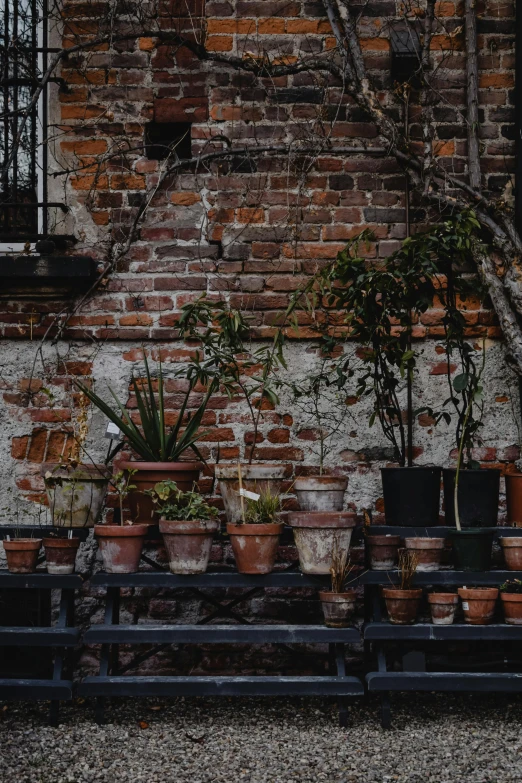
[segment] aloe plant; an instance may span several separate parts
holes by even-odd
[[[187,449],[192,449],[198,458],[204,460],[195,442],[203,435],[199,431],[204,413],[217,382],[215,378],[209,381],[204,399],[196,410],[185,418],[190,396],[200,377],[200,373],[187,373],[189,384],[181,405],[176,423],[172,426],[166,425],[163,372],[160,360],[157,378],[159,388],[155,390],[147,358],[144,352],[146,380],[143,391],[139,380],[133,375],[131,382],[131,388],[135,395],[141,423],[140,428],[135,424],[125,406],[109,386],[110,391],[119,411],[114,410],[91,389],[76,380],[76,385],[109,420],[116,424],[126,437],[127,442],[144,461],[159,462],[176,461]],[[107,457],[111,459],[123,445],[121,442]]]

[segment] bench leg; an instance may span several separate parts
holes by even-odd
[[[49,725],[52,727],[58,727],[59,723],[59,708],[60,702],[57,700],[52,700],[50,705],[49,714]]]
[[[389,692],[383,692],[381,696],[381,724],[382,728],[387,729],[391,728],[391,705]]]
[[[335,661],[337,669],[337,676],[342,678],[346,677],[345,650],[344,644],[340,643],[335,645]],[[346,696],[339,695],[338,699],[339,723],[340,727],[345,728],[348,724],[348,700]]]

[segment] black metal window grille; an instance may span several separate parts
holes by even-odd
[[[47,196],[47,150],[46,137],[48,121],[47,88],[43,90],[36,106],[27,112],[34,92],[47,68],[49,51],[47,32],[47,0],[1,0],[0,33],[0,164],[2,172],[0,187],[0,243],[34,241],[48,233]],[[16,139],[21,130],[21,137],[15,153]]]

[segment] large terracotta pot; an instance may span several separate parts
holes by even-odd
[[[3,544],[6,556],[8,569],[10,573],[24,574],[33,573],[36,569],[39,551],[42,543],[42,539],[26,538],[19,538],[9,541],[3,539]]]
[[[53,524],[58,527],[76,528],[93,527],[100,518],[110,478],[110,469],[105,465],[81,464],[74,468],[70,467],[65,467],[55,463],[44,463],[41,467],[41,474],[44,478],[44,482]]]
[[[368,555],[368,562],[370,570],[384,571],[396,568],[398,564],[398,553],[401,540],[400,536],[388,534],[386,535],[369,535],[365,536],[365,545]]]
[[[167,480],[174,481],[180,490],[189,491],[193,489],[193,485],[199,480],[200,473],[203,466],[201,462],[150,462],[130,461],[120,463],[119,469],[137,471],[132,475],[131,484],[136,486],[135,490],[129,492],[128,501],[133,523],[151,523],[156,517],[151,497],[144,494],[144,490],[152,489],[156,483]]]
[[[422,572],[427,572],[436,571],[440,569],[442,554],[444,549],[445,543],[444,539],[440,538],[416,537],[405,538],[405,548],[414,553],[417,557],[417,571]]]
[[[340,593],[336,593],[328,591],[320,591],[319,595],[322,605],[326,626],[336,628],[341,628],[349,626],[349,621],[355,612],[356,598],[356,591],[352,589]]]
[[[422,595],[422,588],[402,590],[398,588],[383,588],[382,593],[385,600],[387,610],[390,622],[394,624],[406,625],[415,623]]]
[[[280,536],[283,530],[283,524],[275,523],[265,524],[243,524],[237,525],[227,524],[227,533],[229,534],[234,555],[239,573],[250,574],[263,574],[270,573],[273,569],[277,554]]]
[[[502,537],[498,539],[500,544],[501,545],[507,569],[515,571],[522,571],[522,537]]]
[[[512,593],[506,593],[502,592],[500,595],[504,612],[504,616],[506,624],[522,625],[522,594]]]
[[[188,521],[168,520],[161,518],[159,528],[163,538],[168,555],[170,571],[175,574],[197,574],[204,573],[207,569],[214,535],[220,527],[219,520],[192,520]]]
[[[489,624],[493,620],[496,602],[499,594],[498,588],[490,588],[486,587],[474,588],[469,588],[459,587],[458,593],[462,601],[465,622],[469,624]]]
[[[80,543],[80,538],[54,538],[51,537],[43,539],[46,563],[48,573],[57,575],[70,574],[74,573],[76,557]]]
[[[333,554],[336,549],[340,551],[348,551],[350,546],[352,531],[356,524],[356,514],[349,512],[294,512],[289,514],[288,519],[290,525],[293,529],[295,542],[298,550],[301,570],[307,574],[329,574],[332,563]]]
[[[433,625],[448,625],[453,623],[458,602],[458,595],[451,593],[431,593],[427,595],[430,608]]]
[[[280,494],[286,471],[285,465],[259,464],[246,464],[241,466],[242,484],[244,489],[259,493],[269,490],[273,494]],[[241,503],[239,491],[238,465],[216,465],[215,474],[223,501],[227,522],[231,524],[237,524],[241,522]]]
[[[301,511],[341,511],[343,508],[343,501],[348,482],[346,478],[331,476],[312,476],[308,477],[301,477],[296,479],[293,486]]]
[[[509,525],[516,527],[522,527],[522,473],[507,474],[505,478],[506,484],[507,521]]]
[[[141,554],[145,537],[148,531],[148,525],[144,524],[122,526],[118,525],[96,525],[94,531],[102,557],[104,569],[108,573],[133,573],[138,571]]]

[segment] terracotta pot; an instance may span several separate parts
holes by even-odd
[[[396,588],[383,588],[382,593],[385,600],[387,610],[390,622],[394,624],[406,625],[415,623],[422,595],[422,588],[403,590]]]
[[[19,538],[9,541],[4,539],[3,542],[9,572],[21,574],[33,573],[36,569],[39,551],[42,543],[42,539],[26,538]]]
[[[334,550],[348,551],[350,546],[352,531],[356,524],[356,514],[348,512],[294,512],[289,514],[288,519],[290,525],[293,529],[295,542],[298,550],[301,570],[307,574],[329,574]]]
[[[351,589],[341,593],[337,593],[326,591],[320,591],[319,595],[322,605],[324,615],[325,623],[328,627],[339,628],[348,627],[350,619],[353,615],[355,611],[356,591]]]
[[[280,494],[286,471],[285,465],[257,464],[241,465],[242,483],[244,489],[259,493],[269,489],[272,494]],[[237,524],[241,522],[241,505],[239,489],[238,469],[237,465],[216,465],[215,474],[223,501],[227,522],[231,524]]]
[[[237,567],[239,573],[250,574],[264,574],[272,572],[275,562],[279,544],[279,538],[284,528],[283,524],[275,523],[265,524],[243,524],[239,525],[227,524],[227,531],[229,535]]]
[[[499,540],[503,553],[507,569],[515,571],[522,571],[522,538],[516,537],[501,537]]]
[[[398,564],[398,552],[401,540],[399,535],[367,535],[365,538],[365,546],[368,552],[368,561],[370,569],[380,571],[390,570],[396,568]]]
[[[48,573],[57,575],[74,573],[76,557],[80,543],[80,538],[54,538],[50,537],[43,539],[46,563]]]
[[[145,524],[123,526],[115,525],[96,525],[94,530],[102,557],[104,569],[108,573],[132,573],[138,571],[139,563],[144,541],[149,526]]]
[[[122,462],[119,466],[121,470],[133,470],[137,471],[132,477],[131,484],[135,485],[136,489],[128,493],[128,502],[133,523],[150,523],[157,519],[151,498],[144,494],[144,490],[153,488],[156,483],[167,480],[174,481],[179,489],[183,491],[191,491],[195,482],[199,481],[200,472],[203,466],[201,462],[151,462],[132,461]]]
[[[75,468],[67,468],[55,463],[44,463],[41,467],[41,474],[44,478],[44,482],[53,524],[57,527],[77,528],[92,527],[98,522],[101,514],[110,478],[110,469],[105,465],[79,465]]]
[[[514,593],[506,593],[502,592],[500,595],[504,612],[505,621],[507,624],[522,625],[522,594]]]
[[[159,526],[168,555],[170,571],[175,574],[197,574],[206,573],[214,535],[220,527],[219,520],[193,520],[189,521],[167,520],[162,517]]]
[[[453,623],[458,602],[458,595],[451,593],[431,593],[427,595],[430,606],[432,623],[436,625],[449,625]]]
[[[509,525],[516,527],[522,527],[522,473],[507,474],[505,478],[506,485],[507,519]]]
[[[499,594],[498,588],[489,588],[485,587],[475,588],[471,588],[459,587],[458,593],[462,601],[465,623],[478,625],[491,623],[494,616],[496,601]]]
[[[293,486],[301,511],[341,511],[343,508],[343,501],[348,482],[346,478],[331,476],[310,476],[296,479]]]
[[[441,570],[440,569],[442,555],[445,545],[444,539],[438,538],[416,537],[405,538],[405,548],[410,551],[416,554],[418,559],[417,571],[422,572],[428,572]]]

